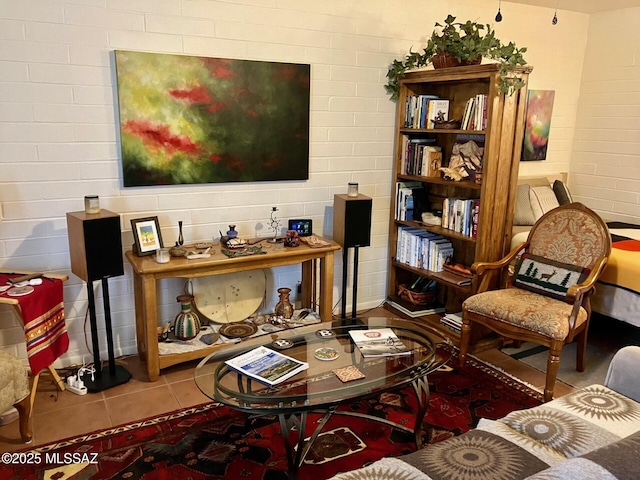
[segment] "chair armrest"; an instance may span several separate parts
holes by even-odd
[[[478,293],[488,290],[489,282],[494,274],[509,266],[521,251],[528,247],[529,243],[525,242],[513,248],[506,256],[499,260],[494,262],[474,262],[470,268],[471,272],[479,277],[480,277],[480,284],[478,287]]]
[[[582,296],[590,292],[594,287],[595,283],[608,263],[608,257],[601,257],[596,262],[590,273],[582,283],[570,286],[566,294],[567,301],[572,303],[581,302]]]

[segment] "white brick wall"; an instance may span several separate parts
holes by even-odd
[[[570,187],[575,198],[593,208],[606,219],[640,224],[640,53],[637,47],[640,41],[640,32],[637,27],[640,17],[640,7],[592,15],[590,22],[575,137],[570,172]]]
[[[83,209],[83,195],[99,194],[102,207],[121,214],[125,249],[131,245],[130,219],[157,214],[166,244],[171,244],[177,236],[177,221],[183,220],[186,241],[208,240],[234,222],[242,235],[269,235],[266,225],[272,205],[278,205],[280,218],[312,217],[316,233],[331,236],[333,194],[345,192],[348,181],[359,182],[361,192],[374,198],[372,246],[360,251],[359,308],[374,307],[384,299],[395,107],[383,89],[388,63],[414,49],[420,48],[435,22],[444,20],[447,13],[491,23],[497,6],[493,0],[424,1],[294,0],[0,0],[0,268],[54,271],[71,274],[65,288],[65,306],[72,345],[60,364],[79,363],[91,342],[85,322],[87,287],[70,272],[65,213]],[[121,188],[115,105],[113,53],[119,49],[312,64],[310,175],[309,181],[218,184],[147,188]],[[535,66],[531,87],[556,89],[556,112],[561,121],[553,125],[549,159],[544,165],[527,165],[527,169],[567,170],[572,136],[588,17],[566,11],[556,29],[550,26],[552,10],[512,4],[502,10],[506,20],[497,26],[499,36],[529,47],[528,60]],[[131,269],[125,264],[125,276],[109,280],[117,354],[136,353]],[[9,309],[0,309],[0,347],[26,356],[17,326]],[[268,310],[277,302],[277,286],[295,287],[299,274],[296,268],[282,268],[268,273],[268,295],[263,309]],[[184,285],[180,279],[161,282],[160,323],[171,321],[179,310],[175,298]],[[337,255],[334,303],[339,304],[342,255]],[[102,313],[100,288],[96,288],[98,312]]]

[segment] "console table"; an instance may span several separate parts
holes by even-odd
[[[139,257],[130,250],[125,253],[125,258],[133,266],[137,346],[140,358],[146,362],[149,381],[157,381],[161,369],[183,362],[205,357],[223,346],[215,345],[189,352],[160,355],[158,347],[157,326],[157,280],[164,278],[191,278],[292,265],[301,264],[302,276],[302,307],[311,307],[314,288],[314,260],[320,259],[319,276],[319,313],[323,321],[332,321],[334,262],[334,252],[341,248],[337,243],[324,238],[331,246],[316,248],[311,248],[304,244],[293,248],[264,248],[267,253],[240,257],[230,258],[221,253],[218,245],[213,247],[214,252],[209,258],[191,259],[172,257],[170,262],[162,264],[155,262],[155,256]]]

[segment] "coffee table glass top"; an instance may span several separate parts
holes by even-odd
[[[301,327],[250,339],[213,353],[201,361],[195,372],[196,383],[200,390],[211,399],[241,410],[263,413],[282,413],[288,411],[301,411],[332,407],[346,401],[374,395],[410,384],[446,363],[451,355],[450,341],[430,327],[415,321],[377,317],[365,319],[347,319]],[[260,346],[265,346],[301,361],[309,363],[309,368],[281,383],[270,387],[231,369],[223,362]],[[354,329],[375,329],[390,328],[406,347],[410,350],[410,354],[378,357],[363,357],[348,332]],[[364,377],[343,382],[333,371],[347,366],[357,377],[359,371]],[[279,349],[280,344],[293,343],[289,348]]]

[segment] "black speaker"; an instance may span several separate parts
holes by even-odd
[[[124,274],[123,264],[120,219],[119,215],[103,209],[97,214],[88,214],[83,211],[66,213],[67,222],[71,267],[72,272],[86,282],[109,277],[120,276]]]
[[[372,210],[372,199],[363,195],[353,197],[343,194],[336,194],[334,197],[334,210],[333,239],[339,244],[344,247],[365,247],[370,245]]]

